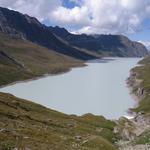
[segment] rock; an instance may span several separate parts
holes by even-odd
[[[75,137],[76,142],[77,141],[81,141],[82,140],[82,136],[78,135],[76,136]]]
[[[70,128],[73,128],[77,125],[74,123],[69,123],[66,125]]]
[[[75,143],[71,145],[73,146],[71,147],[78,148],[80,147],[80,144]]]

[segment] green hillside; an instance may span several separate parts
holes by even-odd
[[[81,66],[83,66],[83,62],[70,57],[65,56],[40,46],[32,43],[28,41],[19,39],[20,38],[14,38],[0,33],[0,85],[2,85],[10,83],[15,81],[28,79],[43,75],[44,74],[55,74],[67,71],[72,67]]]
[[[30,149],[33,150],[89,150],[114,150],[118,149],[112,144],[116,141],[117,136],[113,133],[113,129],[116,123],[107,120],[103,117],[99,116],[95,116],[91,114],[87,114],[83,116],[79,117],[73,115],[73,116],[66,115],[46,108],[40,105],[21,99],[15,97],[9,94],[0,93],[0,150],[11,150],[17,148],[20,150]]]

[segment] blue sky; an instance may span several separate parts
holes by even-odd
[[[75,2],[67,0],[63,0],[63,5],[68,8],[72,8],[75,7],[76,3],[75,5]]]
[[[141,40],[146,41],[150,41],[150,19],[145,19],[142,24],[142,30],[138,32],[132,34],[128,34],[126,35],[130,37],[128,38],[132,38],[131,39],[140,41]]]

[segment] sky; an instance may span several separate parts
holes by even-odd
[[[0,0],[0,6],[5,7],[25,13],[37,18],[43,23],[49,26],[55,26],[57,25],[61,27],[65,27],[67,29],[71,32],[75,33],[98,34],[122,34],[127,35],[130,39],[142,42],[147,46],[150,47],[150,0]]]

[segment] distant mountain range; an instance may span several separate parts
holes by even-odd
[[[144,56],[148,54],[148,52],[144,45],[140,43],[131,41],[126,37],[122,35],[88,35],[84,34],[78,35],[69,33],[66,29],[58,27],[48,27],[40,23],[36,18],[26,15],[19,13],[19,12],[0,7],[0,31],[4,33],[8,34],[13,37],[18,37],[22,39],[25,39],[37,44],[45,47],[52,50],[65,55],[70,56],[77,59],[85,60],[99,58],[99,56],[109,56],[132,57],[140,57]]]
[[[90,35],[82,34],[78,35],[69,33],[65,28],[61,28],[57,26],[55,27],[49,27],[50,31],[54,33],[56,35],[64,39],[69,42],[69,44],[82,48],[99,53],[105,53],[113,56],[126,57],[136,57],[134,56],[141,57],[147,55],[147,50],[145,46],[141,43],[129,40],[126,36],[122,35]]]

